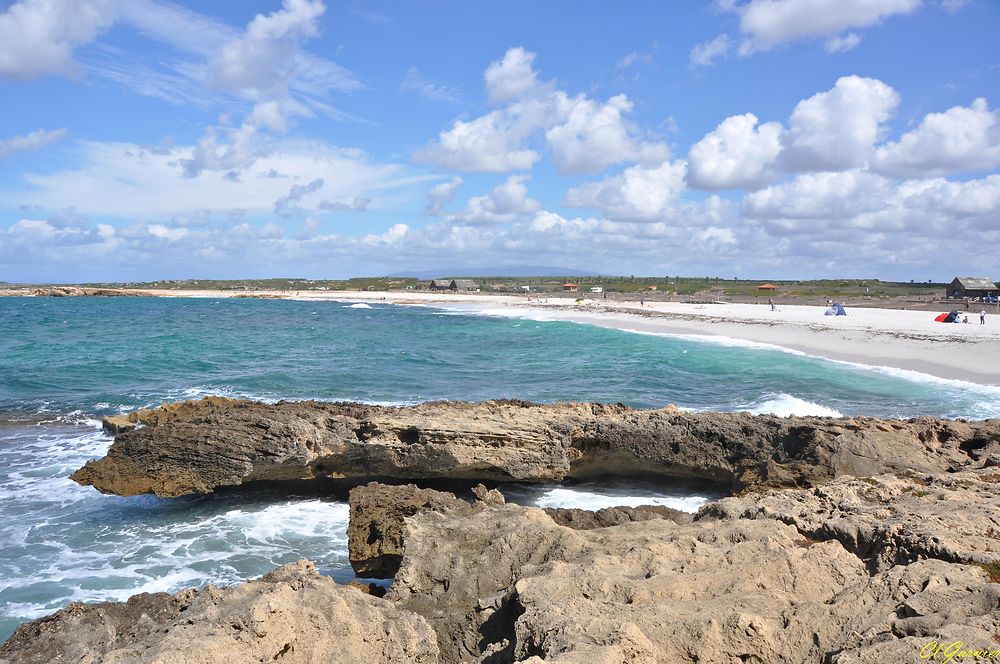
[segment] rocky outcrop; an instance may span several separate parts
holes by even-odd
[[[419,488],[415,485],[392,486],[374,483],[352,489],[349,496],[350,514],[348,533],[348,545],[351,564],[356,574],[361,577],[386,579],[394,576],[398,570],[404,549],[403,536],[404,518],[426,511],[450,512],[456,515],[471,513],[472,506],[450,493]]]
[[[394,582],[384,600],[333,583],[304,561],[232,589],[185,590],[175,595],[138,595],[125,603],[75,604],[51,616],[23,626],[0,649],[0,663],[69,662],[401,662],[573,664],[671,662],[708,664],[810,662],[834,664],[931,660],[931,650],[960,642],[968,649],[995,650],[1000,626],[1000,556],[993,545],[1000,472],[991,468],[942,476],[918,474],[840,479],[812,490],[792,489],[727,499],[703,509],[692,523],[656,517],[645,508],[616,508],[578,528],[563,524],[567,511],[529,508],[506,503],[497,491],[476,486],[472,504],[448,493],[408,486],[369,485],[352,491],[351,555],[354,559],[358,533],[371,560],[399,556]],[[843,525],[852,520],[859,524],[854,538]],[[980,565],[949,561],[969,556]]]
[[[304,663],[410,662],[430,664],[439,660],[435,636],[424,619],[382,600],[337,584],[317,573],[312,563],[301,561],[280,568],[262,578],[228,589],[188,589],[175,594],[140,594],[123,603],[74,604],[48,617],[21,626],[0,648],[0,664],[48,664],[52,662],[156,664],[261,662]]]
[[[348,403],[282,402],[274,404],[214,398],[151,409],[108,420],[106,425],[119,433],[105,458],[90,463],[72,475],[74,480],[107,493],[126,495],[149,493],[168,497],[254,482],[328,478],[417,480],[442,479],[492,482],[550,482],[608,474],[637,474],[717,482],[735,491],[819,485],[841,475],[865,476],[906,471],[939,473],[1000,462],[1000,420],[972,422],[919,418],[906,421],[865,418],[780,417],[739,413],[688,413],[672,408],[637,410],[618,404],[535,404],[517,401],[441,402],[401,408]]]
[[[594,512],[509,505],[498,490],[475,485],[469,500],[415,485],[368,484],[351,490],[350,559],[358,575],[394,579],[384,600],[334,585],[310,569],[287,569],[232,590],[186,591],[173,596],[140,596],[125,604],[72,607],[19,629],[0,655],[16,662],[20,653],[80,661],[164,661],[191,645],[240,661],[398,661],[561,664],[674,662],[729,663],[920,661],[927,649],[960,641],[972,648],[993,648],[1000,620],[1000,421],[881,420],[869,418],[782,418],[741,414],[684,413],[672,408],[643,411],[603,404],[435,403],[409,408],[309,402],[268,404],[215,398],[140,411],[107,422],[117,437],[107,456],[78,470],[73,479],[111,493],[177,495],[266,480],[391,478],[483,481],[550,481],[612,473],[714,480],[742,493],[705,506],[694,518],[662,507],[614,508]],[[287,614],[271,619],[274,597],[287,601]]]
[[[830,535],[818,542],[778,519],[702,516],[687,525],[661,519],[579,531],[558,524],[542,510],[511,505],[470,507],[456,504],[456,509],[427,510],[403,519],[404,555],[387,599],[425,617],[437,632],[442,662],[742,662],[808,662],[919,661],[918,651],[930,642],[991,646],[1000,626],[1000,585],[979,567],[926,558],[873,571],[868,561]]]
[[[135,290],[112,288],[86,287],[73,286],[51,286],[31,290],[31,295],[37,296],[62,297],[103,296],[111,297],[120,296],[151,296],[151,293]]]
[[[598,528],[604,528],[634,522],[648,521],[654,519],[666,519],[680,524],[692,522],[693,518],[690,514],[664,506],[654,505],[644,505],[635,507],[622,506],[603,508],[595,511],[573,508],[543,508],[544,512],[557,524],[579,530],[586,530]]]
[[[420,488],[415,485],[390,485],[372,483],[351,489],[349,496],[350,514],[348,533],[348,547],[350,560],[355,573],[361,577],[386,579],[393,578],[397,572],[405,549],[404,534],[406,518],[429,511],[446,513],[456,518],[469,515],[486,507],[501,507],[506,504],[503,495],[496,490],[488,490],[481,484],[474,487],[475,504],[471,504],[450,493]],[[662,506],[649,505],[637,507],[615,507],[592,511],[579,509],[547,508],[543,510],[558,524],[581,530],[607,527],[624,523],[657,519],[667,519],[680,523],[690,522],[693,516]]]
[[[850,551],[870,562],[874,570],[881,570],[927,558],[934,558],[952,562],[988,562],[1000,560],[1000,469],[989,468],[943,475],[926,475],[915,473],[859,478],[843,477],[811,490],[787,490],[725,499],[705,506],[699,514],[699,519],[772,519],[794,526],[799,533],[813,540],[837,540]]]

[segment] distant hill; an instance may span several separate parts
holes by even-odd
[[[562,267],[517,265],[517,266],[448,268],[441,269],[405,271],[387,275],[394,278],[409,277],[420,279],[429,279],[453,277],[547,277],[570,276],[604,276],[589,270]]]

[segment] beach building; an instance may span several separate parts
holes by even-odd
[[[578,288],[578,284],[569,282],[563,284],[562,290],[566,292],[575,292]]]
[[[480,292],[480,287],[477,283],[470,279],[435,279],[430,282],[429,287],[430,290],[447,290],[455,292]]]
[[[769,283],[758,285],[757,289],[767,291],[776,291],[778,287],[776,285]]]
[[[454,291],[469,292],[480,292],[480,286],[474,281],[470,279],[453,279],[450,284],[450,289]]]
[[[988,278],[974,277],[956,277],[949,285],[947,291],[947,297],[952,298],[979,298],[997,294],[1000,290],[994,282]]]

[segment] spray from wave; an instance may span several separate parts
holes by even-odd
[[[767,414],[776,415],[782,417],[801,416],[842,417],[842,413],[834,409],[812,402],[804,400],[788,394],[783,393],[742,409],[754,415]]]

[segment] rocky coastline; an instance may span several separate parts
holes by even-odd
[[[144,297],[153,296],[153,293],[138,290],[118,288],[71,286],[48,286],[31,289],[29,295],[39,297]]]
[[[641,411],[619,404],[575,403],[539,404],[509,400],[476,403],[434,402],[402,408],[351,403],[295,402],[266,403],[211,397],[105,418],[103,425],[117,436],[106,456],[74,472],[72,480],[108,493],[126,496],[147,493],[170,497],[262,482],[313,480],[459,480],[475,483],[552,482],[606,475],[638,475],[715,483],[731,492],[821,485],[841,475],[864,476],[907,471],[942,473],[972,466],[999,452],[1000,421],[973,422],[919,418],[904,421],[869,418],[781,417],[766,415],[685,412],[673,407]]]
[[[0,649],[0,662],[185,662],[189,661],[577,663],[632,662],[925,662],[959,641],[967,651],[1000,652],[1000,421],[753,416],[745,413],[691,413],[672,408],[637,410],[614,404],[535,404],[523,402],[433,403],[397,408],[347,403],[275,403],[210,398],[149,409],[104,421],[116,439],[105,457],[78,469],[72,479],[106,493],[169,497],[222,490],[253,491],[257,482],[334,482],[350,494],[349,554],[358,577],[392,580],[384,598],[379,587],[337,585],[304,560],[242,585],[134,597],[124,603],[76,604],[21,627]],[[573,481],[602,474],[713,482],[730,495],[691,515],[656,506],[599,510],[540,509],[508,503],[503,493],[505,483]],[[428,487],[443,480],[464,482],[472,491],[457,494]]]

